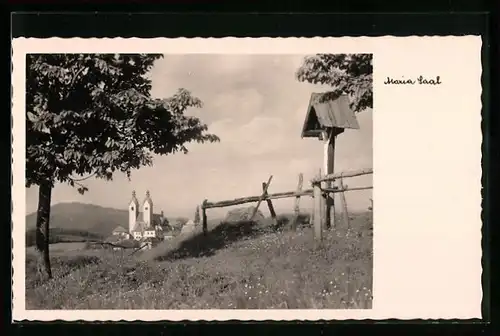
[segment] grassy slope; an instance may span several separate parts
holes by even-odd
[[[268,220],[262,221],[257,225],[242,223],[238,226],[221,225],[212,227],[208,237],[202,237],[198,231],[190,236],[178,237],[136,257],[130,257],[126,251],[98,251],[53,253],[54,279],[42,284],[38,279],[33,258],[28,254],[27,258],[26,299],[27,309],[152,309],[231,308],[371,308],[372,270],[372,221],[370,213],[353,217],[350,231],[338,230],[327,232],[323,246],[317,246],[314,241],[311,228],[302,228],[295,232],[290,231],[278,232],[269,229]]]

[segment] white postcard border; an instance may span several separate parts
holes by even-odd
[[[481,318],[481,141],[481,38],[477,36],[449,36],[403,37],[385,36],[379,37],[306,38],[212,38],[144,39],[134,38],[70,39],[52,38],[48,39],[18,38],[12,41],[13,55],[13,183],[12,188],[13,210],[13,320],[111,320],[145,321],[162,320],[316,320],[348,319]],[[25,189],[24,185],[25,139],[24,119],[25,57],[26,53],[60,53],[64,52],[97,52],[102,53],[129,52],[177,54],[197,53],[254,54],[374,53],[374,198],[376,205],[374,216],[374,297],[372,310],[178,310],[174,311],[110,310],[58,310],[25,310],[25,220]],[[442,76],[442,87],[393,87],[382,84],[387,76],[414,76],[421,74]],[[416,111],[423,101],[427,102],[425,111]],[[435,185],[437,181],[445,186]]]

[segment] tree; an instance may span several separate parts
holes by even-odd
[[[180,217],[176,219],[175,224],[176,228],[180,229],[181,228],[189,221],[189,219],[184,217]]]
[[[200,210],[199,206],[197,206],[195,211],[194,222],[197,226],[200,222]]]
[[[367,108],[372,108],[373,101],[372,90],[373,89],[372,76],[373,71],[372,64],[372,54],[318,54],[313,56],[309,56],[305,58],[303,63],[296,73],[296,76],[299,81],[332,86],[332,91],[322,96],[321,100],[328,100],[337,97],[343,93],[348,94],[351,99],[351,107],[354,112],[360,112]]]
[[[146,76],[155,63],[162,55],[146,54],[29,54],[26,60],[26,186],[38,185],[39,191],[36,229],[36,247],[39,252],[39,268],[47,277],[51,277],[49,250],[49,228],[51,193],[55,183],[67,183],[83,194],[88,189],[80,182],[91,177],[112,180],[114,172],[124,172],[130,180],[131,171],[153,163],[153,154],[166,155],[178,152],[188,153],[185,144],[194,140],[200,143],[220,141],[217,136],[207,133],[207,126],[195,117],[184,115],[185,110],[191,107],[202,107],[202,102],[182,88],[170,98],[156,99],[151,97],[151,80]]]
[[[164,216],[164,212],[162,211],[161,210],[160,219],[160,225],[163,226],[168,226],[169,224],[168,219]]]

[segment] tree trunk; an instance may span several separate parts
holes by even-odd
[[[52,276],[49,253],[49,223],[50,219],[51,197],[52,187],[50,183],[45,182],[39,185],[39,195],[36,226],[36,249],[38,253],[38,272],[44,277],[50,279]]]

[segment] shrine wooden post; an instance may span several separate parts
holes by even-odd
[[[336,137],[332,129],[327,129],[323,134],[322,138],[324,145],[324,169],[325,175],[334,174],[334,168],[335,144]],[[329,229],[334,227],[335,223],[335,201],[334,194],[326,193],[325,196],[325,205],[326,207],[325,212],[324,225],[325,229]],[[334,181],[323,182],[326,189],[333,189]]]

